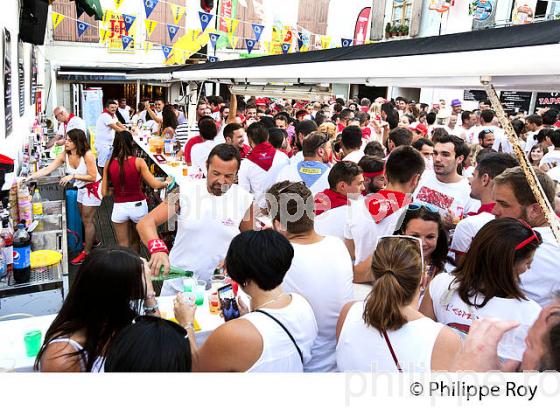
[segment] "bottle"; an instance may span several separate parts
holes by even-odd
[[[37,218],[41,218],[43,214],[43,209],[42,198],[41,196],[38,188],[36,188],[34,193],[32,197],[32,210],[34,219]]]
[[[14,250],[13,273],[14,280],[16,284],[29,282],[31,271],[30,264],[31,242],[31,238],[24,225],[19,223],[17,226],[17,230],[14,236],[13,245]]]
[[[166,134],[166,138],[164,141],[164,149],[165,155],[172,155],[174,151],[173,142],[173,140],[169,138],[168,139]]]
[[[6,273],[10,276],[13,272],[13,230],[10,225],[9,218],[7,217],[2,217],[2,228],[0,232],[0,236],[4,242],[4,246],[3,251],[4,261],[6,265]]]
[[[8,273],[4,256],[4,251],[5,245],[4,247],[4,242],[0,237],[0,279],[4,278]]]
[[[195,275],[192,271],[188,271],[183,269],[171,266],[170,267],[168,275],[164,276],[162,272],[163,268],[163,265],[160,269],[160,274],[157,276],[152,278],[152,280],[160,281],[173,279],[189,277],[191,278]]]
[[[21,184],[17,191],[18,205],[19,217],[16,219],[20,221],[23,220],[25,221],[25,226],[29,226],[32,221],[32,207],[31,196],[28,188],[26,184]]]

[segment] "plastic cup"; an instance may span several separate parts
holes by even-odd
[[[188,177],[188,167],[186,166],[184,166],[182,170],[182,175],[186,177],[187,175]]]
[[[202,280],[198,280],[194,291],[195,295],[195,303],[198,307],[199,306],[203,305],[204,301],[204,296],[206,288],[206,282]]]
[[[215,291],[222,287],[226,284],[224,275],[216,275],[212,277],[211,282],[211,289]]]
[[[211,314],[219,314],[220,310],[219,303],[219,298],[217,292],[213,292],[208,296],[208,300],[209,310]]]
[[[35,357],[38,353],[41,347],[42,333],[40,330],[33,330],[24,334],[24,340],[26,351],[27,357]]]
[[[196,284],[194,279],[192,278],[187,278],[183,280],[183,292],[185,293],[189,293],[193,292],[195,285]]]
[[[159,145],[157,146],[156,147],[156,153],[157,155],[161,155],[163,151],[163,148]]]

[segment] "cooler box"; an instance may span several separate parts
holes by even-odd
[[[66,190],[66,196],[67,228],[68,248],[72,251],[81,251],[83,247],[83,226],[77,202],[77,190],[68,189],[70,190]]]

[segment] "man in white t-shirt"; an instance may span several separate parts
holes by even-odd
[[[297,148],[298,152],[290,158],[290,164],[294,165],[304,160],[303,153],[303,142],[304,138],[314,132],[318,129],[317,125],[314,121],[310,120],[304,120],[297,123],[295,127],[295,141],[292,141],[292,147]]]
[[[518,166],[518,162],[515,158],[508,154],[502,153],[489,153],[480,159],[472,177],[470,180],[471,190],[470,197],[481,201],[481,207],[475,212],[469,213],[467,218],[460,221],[457,225],[455,229],[450,249],[450,252],[454,253],[456,263],[458,265],[464,254],[469,250],[473,238],[484,225],[495,218],[492,212],[494,205],[493,194],[494,178],[499,175],[507,169]]]
[[[77,116],[68,113],[65,107],[59,106],[53,110],[53,114],[59,123],[59,125],[55,134],[55,137],[50,140],[47,145],[47,149],[52,147],[52,155],[55,156],[64,151],[64,146],[66,138],[67,132],[73,129],[80,129],[87,135],[86,125],[84,120]]]
[[[463,111],[461,114],[461,118],[462,124],[455,127],[455,132],[459,138],[469,144],[477,144],[477,136],[474,134],[476,121],[476,116],[473,112],[469,111]]]
[[[131,116],[130,115],[131,111],[131,107],[127,105],[127,101],[126,98],[120,98],[118,102],[118,112],[121,116],[124,121],[123,124],[127,124],[130,123]]]
[[[538,143],[536,137],[540,130],[544,128],[543,125],[543,121],[541,116],[537,114],[533,114],[526,117],[525,120],[526,127],[528,132],[527,131],[526,137],[525,152],[528,153],[531,151],[532,147]]]
[[[457,169],[464,159],[464,154],[460,154],[466,152],[465,143],[458,137],[449,135],[438,138],[434,148],[434,171],[425,171],[413,196],[418,201],[428,203],[440,209],[442,215],[447,226],[454,226],[466,213],[478,211],[481,202],[470,197],[470,188],[468,180],[459,175]]]
[[[505,171],[494,179],[494,186],[493,195],[496,203],[492,212],[497,218],[508,217],[525,220],[537,232],[542,236],[542,244],[537,248],[530,268],[521,277],[521,287],[529,299],[536,301],[543,307],[547,306],[552,300],[553,292],[560,288],[560,276],[558,272],[560,257],[560,245],[556,239],[546,219],[545,214],[537,202],[528,183],[525,175],[521,167],[515,167]],[[550,177],[536,168],[535,172],[549,202],[554,205],[556,183]]]
[[[494,142],[492,147],[495,151],[500,152],[512,153],[513,151],[508,139],[503,130],[495,125],[494,125],[496,116],[494,111],[490,109],[486,109],[481,111],[480,118],[481,125],[474,131],[477,136],[483,130],[487,130],[491,131],[494,137]]]
[[[170,265],[193,272],[201,279],[209,280],[216,267],[224,261],[231,240],[242,231],[254,229],[252,207],[253,197],[235,182],[240,163],[239,151],[234,147],[226,144],[219,144],[211,152],[208,159],[207,170],[208,178],[182,185],[180,195],[169,195],[166,200],[140,220],[137,229],[141,239],[150,253],[150,268],[153,275],[159,275],[162,267],[164,275],[168,273]],[[170,253],[163,240],[159,239],[157,227],[168,221],[173,221],[177,216],[177,231],[173,247]],[[182,290],[182,280],[181,282],[178,290]]]
[[[279,173],[276,182],[287,181],[298,182],[302,180],[314,195],[328,188],[329,184],[328,178],[330,170],[329,161],[332,151],[328,136],[320,132],[313,132],[303,140],[303,150],[304,160],[298,163],[285,166]]]
[[[217,134],[217,129],[215,121],[210,117],[203,117],[198,123],[200,136],[203,140],[202,142],[192,146],[191,153],[191,161],[193,166],[197,166],[206,176],[206,162],[211,151],[216,145],[214,140]]]
[[[263,209],[265,205],[261,201],[265,193],[275,182],[281,169],[289,164],[289,159],[286,154],[274,148],[268,141],[268,129],[262,124],[257,122],[250,125],[247,129],[247,135],[252,149],[242,162],[240,167],[238,183],[243,188],[255,195],[256,200]]]
[[[116,101],[112,100],[108,100],[105,104],[105,108],[98,118],[96,124],[96,130],[94,143],[98,156],[97,163],[99,168],[102,169],[110,158],[112,152],[112,148],[115,132],[125,131],[126,127],[118,121],[116,117],[117,105]]]
[[[548,148],[549,152],[545,154],[541,160],[539,165],[543,170],[545,169],[544,165],[551,168],[560,165],[560,130],[554,130],[548,134],[545,138],[544,143]]]
[[[353,125],[345,127],[341,134],[341,146],[343,154],[343,161],[351,161],[357,164],[364,155],[365,155],[362,149],[362,132],[359,126]]]
[[[284,291],[301,294],[310,304],[314,312],[318,326],[318,334],[311,350],[312,360],[303,367],[305,372],[331,372],[336,370],[336,325],[340,311],[344,304],[353,299],[352,277],[352,261],[343,241],[338,238],[320,235],[314,231],[313,215],[307,204],[313,204],[313,197],[310,191],[304,184],[285,181],[273,185],[268,192],[269,202],[274,202],[276,206],[270,206],[269,212],[273,222],[273,228],[289,239],[295,251],[291,266],[282,283]]]

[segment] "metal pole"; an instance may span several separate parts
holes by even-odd
[[[140,81],[139,78],[136,82],[136,106],[134,107],[135,111],[140,102]]]

